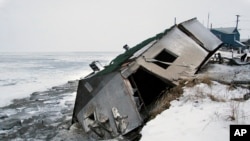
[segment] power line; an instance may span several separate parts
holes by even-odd
[[[240,15],[236,15],[237,19],[236,20],[236,29],[238,29],[238,27],[239,19]]]

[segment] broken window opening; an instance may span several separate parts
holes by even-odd
[[[93,112],[92,114],[89,115],[91,116],[87,117],[91,120],[95,121],[95,117]]]
[[[145,69],[141,67],[137,70],[137,71],[128,78],[134,90],[135,88],[136,90],[134,93],[135,100],[139,100],[139,104],[137,102],[137,105],[139,105],[144,104],[144,108],[142,108],[138,107],[138,108],[142,114],[149,112],[146,110],[151,108],[149,107],[156,102],[155,101],[164,93],[166,89],[174,87],[161,79],[155,75],[149,72]]]
[[[95,134],[92,134],[92,135],[97,137],[103,139],[105,135],[105,131],[110,131],[107,133],[111,134],[111,132],[107,127],[106,129],[105,122],[103,123],[99,122],[96,116],[96,112],[94,111],[88,115],[84,120],[84,127],[86,132],[92,131]],[[106,121],[108,121],[107,119]]]
[[[164,49],[165,50],[163,50],[153,59],[159,60],[157,61],[162,61],[160,62],[152,62],[155,64],[159,66],[164,69],[166,69],[171,65],[162,63],[163,62],[171,63],[175,61],[177,57],[178,56],[176,56]]]
[[[94,125],[96,120],[95,112],[93,112],[89,114],[84,120],[85,127],[87,130],[88,132],[90,129],[90,127]]]

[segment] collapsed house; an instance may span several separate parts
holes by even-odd
[[[178,80],[182,78],[186,78],[194,76],[208,61],[211,56],[219,49],[222,43],[219,39],[194,18],[174,26],[155,36],[146,40],[132,48],[125,47],[126,52],[118,56],[107,66],[103,70],[99,71],[98,67],[91,63],[94,72],[79,81],[72,122],[79,122],[82,126],[85,132],[89,133],[98,139],[109,139],[124,135],[124,136],[128,135],[143,125],[147,116],[148,109],[162,93],[166,89],[171,88],[178,85]]]

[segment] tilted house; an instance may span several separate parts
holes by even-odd
[[[221,46],[222,42],[200,23],[196,19],[192,19],[177,25],[176,25],[153,37],[146,40],[134,47],[129,49],[124,53],[116,57],[105,69],[90,75],[79,81],[73,116],[73,122],[78,122],[82,125],[84,130],[99,139],[108,139],[123,135],[128,135],[144,124],[144,120],[146,119],[149,106],[154,103],[157,98],[167,89],[178,85],[178,80],[182,78],[191,77],[200,69],[219,48]]]
[[[217,36],[224,44],[224,46],[231,48],[235,48],[244,47],[246,46],[240,42],[240,34],[237,28],[235,27],[228,27],[226,28],[215,28],[211,29],[211,32]]]

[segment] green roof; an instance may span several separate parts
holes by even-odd
[[[155,40],[159,40],[160,39],[165,35],[167,34],[169,30],[173,28],[172,26],[171,28],[167,29],[163,32],[158,34],[153,37],[147,39],[133,47],[128,50],[124,53],[119,55],[114,59],[111,61],[109,65],[105,67],[106,68],[96,74],[96,76],[103,75],[114,71],[120,68],[121,65],[127,61],[128,61],[129,58],[136,52],[150,43]]]

